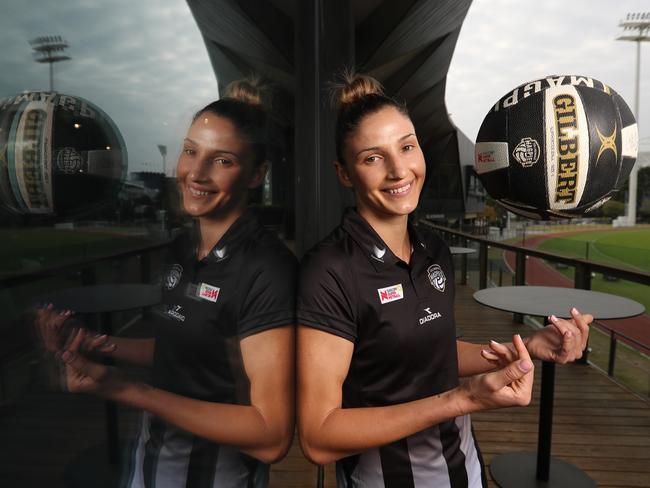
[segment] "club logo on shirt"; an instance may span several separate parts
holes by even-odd
[[[216,259],[216,263],[224,260],[228,258],[227,252],[227,248],[228,247],[224,246],[220,249],[216,247],[213,251],[213,254]]]
[[[434,264],[429,266],[427,270],[428,276],[431,284],[437,291],[444,292],[445,290],[446,278],[444,273],[439,264]]]
[[[182,309],[182,305],[173,305],[168,307],[166,313],[171,317],[178,321],[183,322],[184,322],[186,317],[181,313]]]
[[[428,322],[442,317],[442,314],[438,312],[431,312],[430,308],[424,308],[425,313],[428,314],[423,317],[419,318],[419,324],[422,325]]]
[[[206,283],[200,283],[198,289],[198,296],[203,299],[207,300],[211,302],[216,302],[219,296],[220,288],[210,285]]]
[[[370,256],[374,259],[380,262],[384,263],[384,259],[383,258],[386,252],[386,248],[381,249],[379,248],[375,245],[373,245],[373,249],[371,254]]]
[[[183,269],[180,264],[173,264],[168,270],[166,275],[164,279],[164,285],[167,290],[171,290],[175,288],[179,283],[182,275]]]
[[[402,284],[397,284],[388,287],[377,289],[381,304],[392,302],[404,298]]]

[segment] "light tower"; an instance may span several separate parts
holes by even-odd
[[[637,43],[636,58],[636,68],[634,112],[638,125],[639,119],[639,108],[640,102],[639,98],[640,82],[640,56],[641,42],[645,42],[650,41],[650,12],[644,13],[628,13],[625,20],[623,20],[618,24],[627,32],[616,40],[633,41]],[[630,174],[629,179],[628,206],[628,225],[635,225],[636,221],[637,181],[638,171],[638,165],[635,164]]]
[[[63,53],[68,47],[67,42],[60,36],[42,36],[31,40],[29,42],[32,47],[34,56],[36,62],[49,64],[50,84],[50,92],[54,92],[53,71],[53,65],[54,63],[70,59],[71,58]]]

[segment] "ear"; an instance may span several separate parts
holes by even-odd
[[[266,173],[268,169],[269,163],[268,161],[264,161],[263,163],[253,169],[253,174],[252,172],[251,178],[248,184],[248,188],[251,189],[259,187],[263,183]]]
[[[349,172],[345,164],[335,160],[333,164],[339,180],[343,186],[349,188],[353,188],[353,183],[350,177]]]

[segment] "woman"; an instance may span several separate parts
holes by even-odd
[[[485,486],[481,460],[468,417],[470,412],[507,406],[529,404],[533,379],[532,357],[565,362],[581,355],[592,317],[574,312],[572,322],[552,318],[553,324],[525,341],[514,335],[512,344],[475,345],[456,340],[453,310],[454,288],[451,258],[447,246],[434,235],[409,225],[408,216],[416,208],[425,177],[425,161],[412,123],[404,106],[383,94],[380,84],[368,76],[349,76],[338,92],[339,107],[336,132],[337,160],[334,165],[341,184],[353,190],[357,208],[346,211],[341,226],[306,255],[302,263],[297,309],[298,331],[298,423],[302,449],[313,463],[324,464],[337,460],[338,487]],[[459,377],[470,377],[460,385]]]
[[[253,84],[240,82],[231,92],[239,92],[239,98],[225,98],[210,104],[197,113],[185,137],[176,172],[183,209],[198,222],[196,236],[182,241],[163,279],[163,304],[158,311],[154,339],[91,337],[81,328],[61,355],[65,365],[68,391],[93,393],[146,411],[128,474],[129,486],[179,487],[184,486],[265,487],[268,480],[268,463],[280,460],[288,450],[293,434],[293,336],[296,260],[281,242],[267,232],[246,209],[248,191],[261,185],[265,172],[265,117]],[[87,358],[90,352],[100,352],[121,359],[152,366],[152,385],[129,381]],[[57,317],[51,309],[39,312],[46,329],[59,330],[64,316]]]

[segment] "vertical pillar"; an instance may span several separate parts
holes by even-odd
[[[338,182],[332,166],[335,155],[334,130],[336,114],[330,106],[328,84],[343,67],[354,65],[354,30],[350,2],[342,0],[305,0],[298,3],[295,46],[296,86],[295,106],[296,238],[296,251],[299,256],[330,232],[339,222],[343,208],[353,202],[352,198]]]

